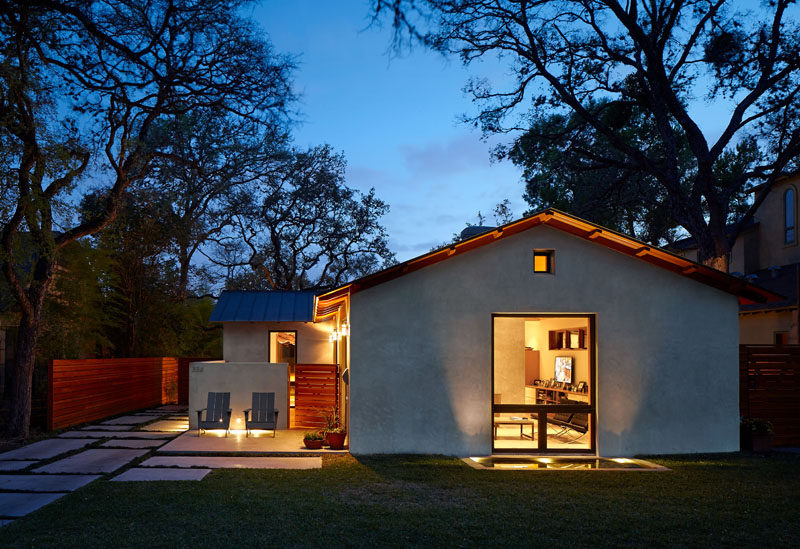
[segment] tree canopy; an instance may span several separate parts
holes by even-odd
[[[522,131],[546,125],[553,114],[582,121],[571,126],[577,132],[589,127],[599,140],[589,155],[574,151],[587,161],[599,163],[625,173],[636,173],[657,185],[671,221],[681,226],[698,241],[701,261],[725,270],[726,256],[738,231],[726,234],[726,224],[734,217],[741,228],[768,194],[762,191],[744,215],[732,215],[743,189],[762,183],[766,191],[775,181],[797,169],[800,152],[800,39],[794,2],[777,0],[757,5],[723,0],[652,1],[584,0],[500,0],[493,2],[462,0],[372,0],[373,14],[378,22],[388,18],[395,29],[395,45],[399,47],[415,41],[445,54],[457,54],[466,65],[491,54],[499,57],[510,69],[510,82],[495,87],[485,79],[475,78],[466,87],[480,105],[480,113],[466,118],[485,132]],[[653,127],[657,138],[644,144],[628,138],[628,127],[609,124],[608,111],[633,110]],[[726,106],[728,115],[718,136],[705,133],[692,106],[704,98]]]
[[[72,2],[68,1],[0,1],[0,148],[3,197],[0,201],[0,260],[4,277],[21,312],[9,429],[11,435],[24,436],[28,433],[32,373],[45,301],[53,283],[59,253],[73,241],[101,230],[114,219],[130,186],[146,177],[154,159],[175,154],[154,137],[161,121],[202,109],[215,109],[260,127],[282,125],[288,119],[294,98],[290,78],[294,66],[290,58],[275,54],[268,40],[241,13],[247,2],[220,0],[156,0],[144,3],[133,0]],[[69,207],[90,185],[101,190],[103,205],[93,216],[76,219]],[[25,234],[35,262],[19,261],[15,254],[21,234]]]

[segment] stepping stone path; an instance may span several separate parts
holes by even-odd
[[[188,420],[161,420],[141,427],[141,431],[154,431],[179,432],[183,432],[188,430]]]
[[[211,469],[185,469],[163,468],[132,468],[112,479],[112,481],[198,481],[203,479],[207,474],[211,472]]]
[[[37,461],[0,461],[0,471],[11,471],[24,469],[30,465],[37,463]]]
[[[97,475],[25,475],[15,474],[13,475],[0,475],[0,490],[10,490],[32,492],[71,492],[101,477]]]
[[[33,469],[33,472],[58,473],[110,473],[125,465],[136,458],[146,454],[148,450],[126,449],[90,449],[52,463]]]
[[[161,419],[161,415],[155,415],[152,414],[148,415],[132,415],[119,417],[101,423],[104,425],[136,425],[157,419]]]
[[[0,526],[10,523],[11,519],[23,516],[100,477],[96,474],[77,474],[82,473],[107,473],[115,471],[135,459],[148,453],[151,447],[160,446],[167,439],[173,438],[178,433],[138,432],[130,431],[136,426],[180,412],[169,410],[149,414],[116,418],[103,423],[64,433],[58,437],[41,441],[0,454],[0,471],[19,471],[39,464],[41,465],[24,473],[0,474]],[[41,460],[49,460],[96,443],[100,439],[110,439],[104,444],[124,447],[120,449],[104,448],[89,449],[42,466]]]
[[[0,454],[0,471],[18,471],[40,464],[24,473],[0,474],[0,527],[5,525],[99,478],[101,473],[111,473],[162,445],[165,441],[188,429],[188,417],[185,406],[165,406],[158,409],[115,418],[96,425],[92,425]],[[157,456],[148,459],[138,467],[128,469],[111,480],[119,482],[132,481],[200,481],[214,468],[303,469],[321,468],[321,457],[232,457],[210,456]],[[100,448],[85,449],[68,457],[40,465],[41,460],[49,460],[95,443],[105,438]],[[141,430],[131,430],[138,425]]]
[[[0,516],[19,518],[43,506],[48,504],[67,494],[65,493],[0,493]]]
[[[100,444],[102,447],[121,448],[155,448],[164,444],[164,440],[135,440],[113,439]]]
[[[61,454],[84,447],[96,441],[89,439],[76,439],[68,440],[55,438],[39,441],[23,447],[0,454],[0,460],[38,460],[49,459]]]
[[[226,468],[269,469],[314,469],[321,468],[321,457],[228,457],[206,456],[155,456],[139,464],[143,467],[187,467]]]
[[[59,435],[60,438],[78,438],[82,437],[95,438],[128,438],[151,439],[166,439],[174,437],[177,433],[166,433],[135,431],[127,431],[123,432],[111,431],[106,432],[100,431],[70,431]]]

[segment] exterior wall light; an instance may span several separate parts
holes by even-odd
[[[345,322],[343,322],[340,328],[340,334],[343,338],[349,336],[349,324],[346,320]]]
[[[340,336],[338,330],[334,330],[330,332],[329,336],[329,340],[330,342],[334,342],[338,341]]]

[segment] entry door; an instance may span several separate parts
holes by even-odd
[[[596,453],[596,359],[595,316],[583,314],[518,313],[492,315],[492,421],[493,453]]]

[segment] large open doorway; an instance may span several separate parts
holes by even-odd
[[[493,453],[596,453],[596,355],[595,316],[591,314],[492,314],[492,413]]]

